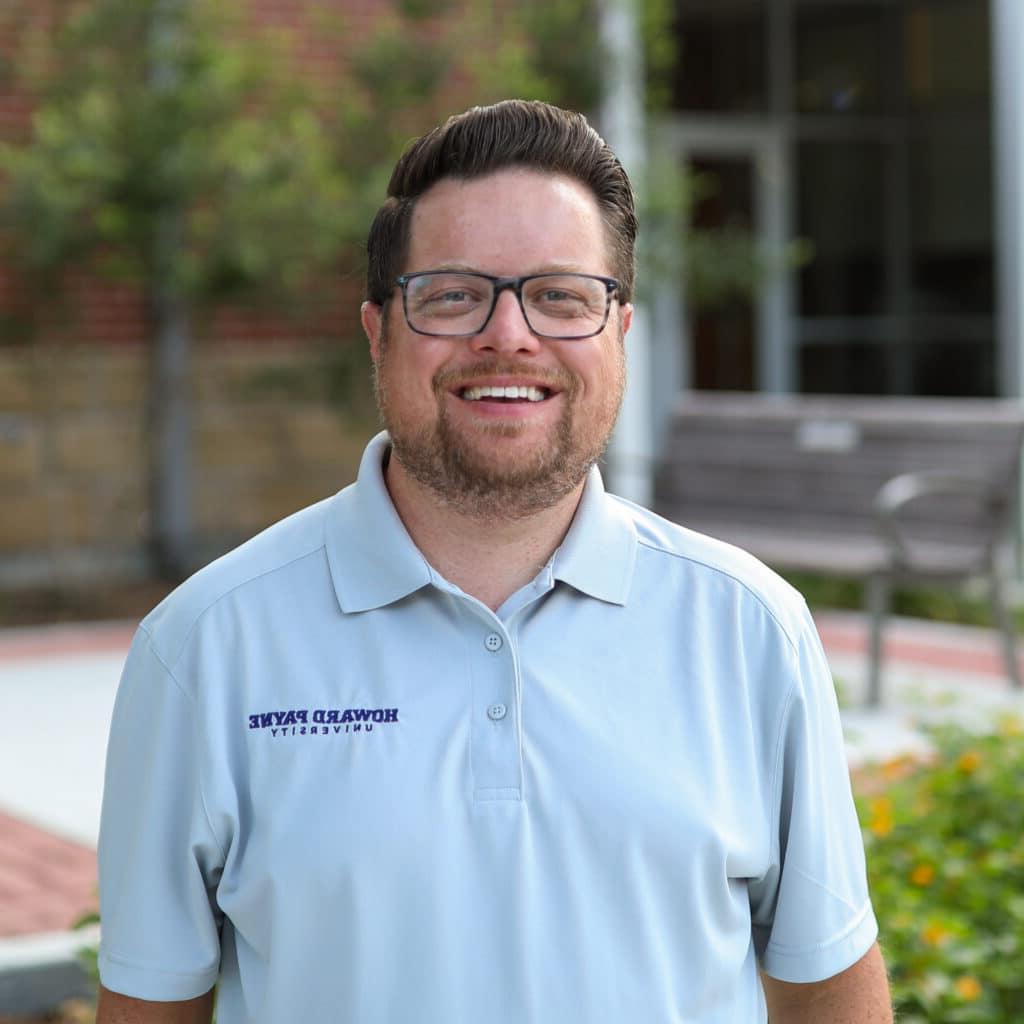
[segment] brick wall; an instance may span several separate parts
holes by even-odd
[[[0,351],[0,586],[65,583],[100,577],[136,577],[144,574],[147,459],[145,440],[145,350],[138,346],[34,346]],[[194,503],[198,560],[205,561],[281,517],[330,494],[354,478],[363,445],[376,428],[368,402],[359,403],[359,412],[341,413],[322,384],[329,369],[326,352],[316,345],[268,344],[257,346],[202,346],[193,372],[195,485]]]

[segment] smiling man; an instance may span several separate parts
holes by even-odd
[[[111,736],[101,838],[101,1022],[209,1023],[216,983],[219,1024],[352,1021],[356,1024],[717,1024],[883,1022],[892,1020],[831,682],[808,612],[799,596],[752,558],[605,493],[598,468],[623,396],[636,226],[631,188],[618,160],[582,117],[541,103],[510,101],[459,115],[412,144],[399,162],[369,237],[368,297],[362,308],[384,431],[367,446],[356,484],[275,526],[189,580],[142,622],[123,675]]]

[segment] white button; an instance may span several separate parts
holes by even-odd
[[[488,651],[493,652],[499,651],[503,645],[503,640],[500,634],[492,633],[485,638],[485,646]]]
[[[488,717],[493,721],[501,721],[507,714],[507,706],[502,703],[497,703],[490,706],[487,710]]]

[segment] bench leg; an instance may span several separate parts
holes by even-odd
[[[990,577],[991,602],[996,623],[1000,630],[1007,673],[1011,685],[1019,690],[1022,684],[1016,648],[1015,633],[1011,614],[1006,599],[1002,576],[998,567],[993,567]]]
[[[870,623],[869,664],[867,697],[866,702],[868,706],[876,707],[881,705],[882,624],[889,610],[890,594],[890,581],[885,575],[872,575],[867,582],[867,607]]]

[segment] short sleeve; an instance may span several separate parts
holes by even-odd
[[[112,991],[142,999],[169,1001],[193,998],[207,992],[216,982],[220,960],[219,921],[213,895],[224,862],[204,808],[200,786],[201,753],[192,698],[181,688],[158,657],[146,631],[140,628],[133,642],[119,685],[108,746],[99,845],[101,936],[99,966],[102,983]]]
[[[771,869],[750,887],[755,940],[763,969],[771,976],[787,982],[806,983],[830,978],[857,962],[877,938],[877,925],[868,894],[863,843],[852,795],[840,719],[831,673],[809,613],[804,613],[804,627],[795,651],[794,683],[783,713],[776,754]]]

